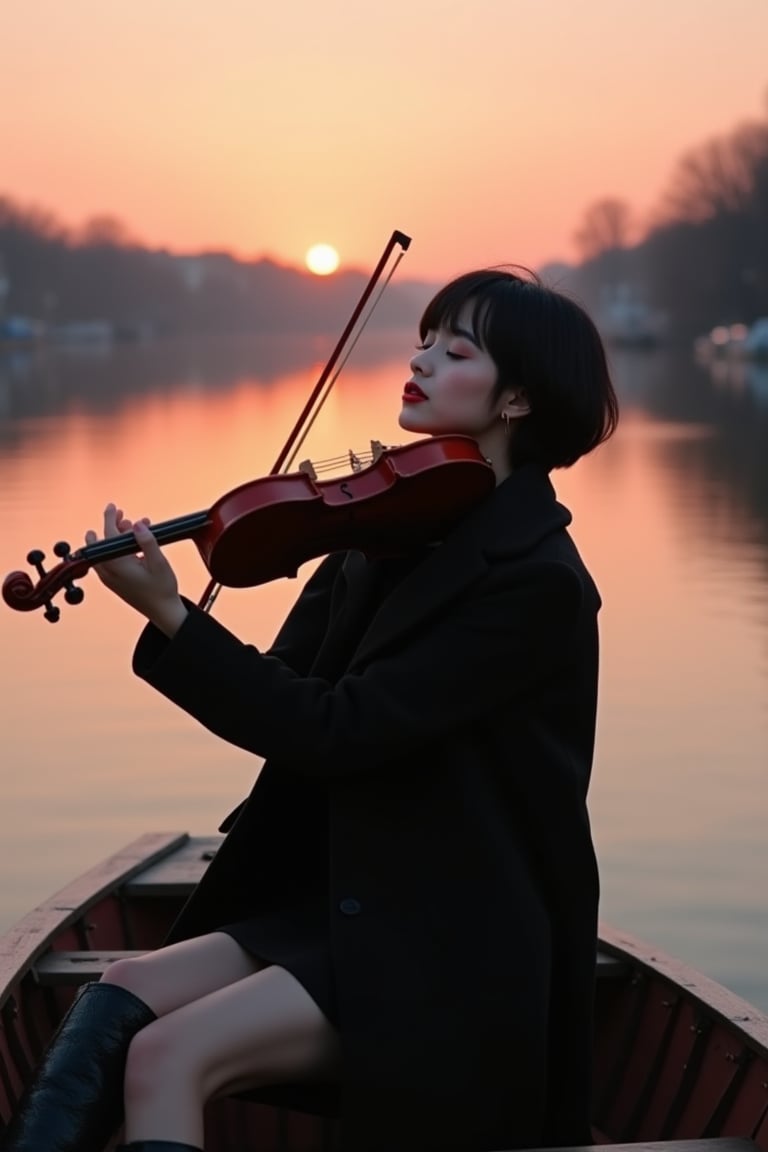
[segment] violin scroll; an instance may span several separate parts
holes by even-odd
[[[72,555],[70,545],[62,540],[54,545],[54,553],[62,561],[47,573],[43,565],[46,554],[37,548],[29,552],[26,559],[36,570],[40,579],[35,585],[28,573],[20,571],[10,572],[3,581],[2,594],[4,602],[17,611],[31,611],[43,607],[45,619],[54,624],[60,617],[60,609],[52,604],[52,597],[63,588],[66,602],[72,605],[80,604],[84,598],[84,590],[74,585],[74,579],[81,577],[89,569],[89,564]]]

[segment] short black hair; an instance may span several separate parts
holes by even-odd
[[[442,327],[456,331],[461,311],[470,304],[472,332],[479,343],[491,356],[499,370],[492,403],[509,387],[522,388],[530,405],[530,414],[515,421],[515,433],[510,439],[510,460],[514,467],[533,462],[549,469],[569,466],[610,437],[618,424],[619,405],[610,377],[604,346],[598,330],[586,311],[571,298],[545,285],[534,272],[515,266],[515,270],[494,268],[465,273],[444,286],[428,304],[419,325],[421,337]]]

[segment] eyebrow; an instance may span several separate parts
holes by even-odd
[[[452,329],[452,330],[455,335],[465,338],[475,346],[479,348],[480,346],[478,341],[473,332],[459,327]]]

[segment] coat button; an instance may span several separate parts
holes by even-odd
[[[359,914],[361,910],[361,905],[359,901],[353,898],[345,898],[340,901],[339,908],[342,913],[349,916],[353,916]]]

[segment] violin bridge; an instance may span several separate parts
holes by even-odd
[[[375,463],[382,455],[386,450],[384,445],[379,440],[371,440],[370,443],[373,463]]]
[[[363,465],[361,458],[352,449],[348,449],[348,458],[350,470],[355,473],[359,473],[362,469]]]
[[[298,466],[298,471],[302,472],[308,476],[313,481],[317,481],[317,473],[310,459],[308,459],[301,462]]]

